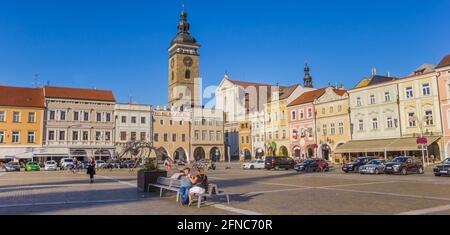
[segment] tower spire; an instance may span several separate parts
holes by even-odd
[[[309,88],[313,88],[313,81],[312,77],[310,73],[310,69],[308,63],[305,63],[305,66],[304,70],[305,74],[304,81],[304,87]]]

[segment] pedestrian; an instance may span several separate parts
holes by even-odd
[[[169,172],[172,170],[172,164],[169,158],[166,158],[164,164],[166,171]]]
[[[436,159],[434,155],[431,155],[430,157],[431,159],[431,161],[434,165],[436,160]]]
[[[76,174],[77,169],[78,165],[78,161],[76,157],[74,157],[73,160],[72,173],[75,174]]]
[[[95,160],[91,158],[89,161],[87,171],[87,173],[90,177],[90,182],[91,184],[94,183],[94,175],[96,174],[95,165]]]
[[[180,193],[181,201],[182,205],[188,205],[190,201],[189,198],[189,192],[192,187],[191,176],[191,172],[190,168],[185,168],[183,172],[184,173],[182,177],[181,178],[181,182]]]

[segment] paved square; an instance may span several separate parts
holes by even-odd
[[[225,215],[230,214],[305,215],[327,214],[336,215],[342,214],[361,215],[396,214],[450,214],[450,177],[435,178],[429,168],[425,175],[394,176],[380,175],[376,176],[342,173],[338,170],[326,173],[300,175],[293,171],[268,171],[264,170],[246,171],[240,169],[235,163],[233,169],[227,171],[222,164],[217,171],[208,171],[210,181],[216,183],[231,195],[231,204],[227,205],[223,200],[208,202],[202,209],[182,207],[175,202],[175,196],[170,194],[160,200],[158,194],[139,193],[136,188],[136,173],[125,169],[112,171],[106,170],[99,171],[95,184],[89,184],[87,175],[80,173],[75,175],[64,172],[40,172],[0,173],[0,214],[34,214],[129,215],[190,214]]]

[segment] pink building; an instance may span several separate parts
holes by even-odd
[[[450,55],[447,55],[439,64],[435,69],[437,74],[439,88],[442,119],[443,128],[445,156],[444,158],[449,157],[450,153]]]
[[[319,98],[325,93],[325,89],[321,89],[313,91],[307,92],[302,95],[288,105],[288,118],[290,133],[290,147],[295,158],[300,158],[304,159],[308,158],[312,158],[316,156],[317,143],[316,139],[315,128],[315,108],[313,104],[314,101]]]

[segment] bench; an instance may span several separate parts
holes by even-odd
[[[223,196],[226,197],[228,206],[230,204],[229,195],[224,192],[225,191],[219,190],[219,189],[218,185],[214,184],[210,184],[209,183],[207,192],[203,194],[195,194],[193,195],[193,199],[197,198],[198,206],[198,208],[201,208],[202,198],[206,198],[207,199],[215,197],[219,197]]]
[[[176,179],[169,178],[163,177],[158,177],[157,182],[156,184],[149,184],[148,187],[148,191],[150,191],[150,187],[160,188],[160,197],[162,197],[164,192],[165,191],[169,191],[176,192],[177,194],[176,200],[177,202],[181,202],[180,197],[180,193],[181,181]]]

